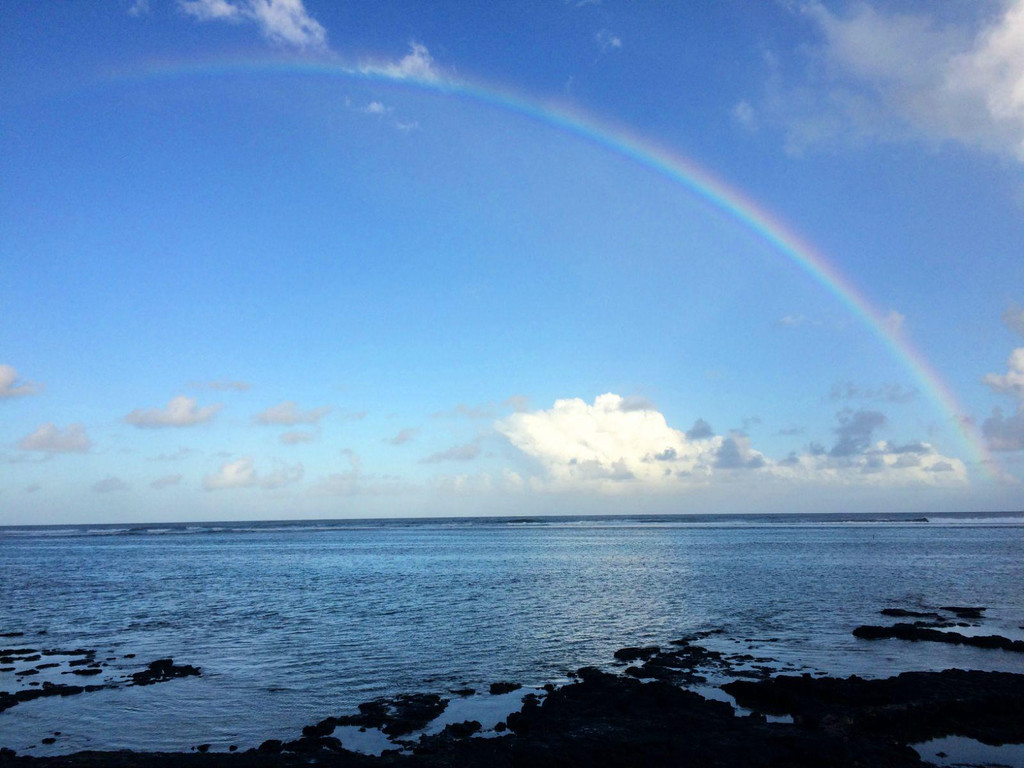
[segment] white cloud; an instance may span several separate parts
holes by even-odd
[[[17,397],[36,394],[41,390],[41,385],[35,382],[29,381],[19,380],[17,371],[13,366],[6,364],[0,364],[0,399]]]
[[[214,404],[203,407],[198,407],[196,399],[180,395],[171,399],[165,408],[141,409],[136,409],[123,418],[125,422],[140,428],[150,428],[187,427],[211,421],[222,409],[222,404]]]
[[[254,415],[253,419],[256,423],[264,425],[280,425],[293,426],[299,424],[316,424],[333,409],[326,406],[304,411],[300,409],[294,401],[285,401]]]
[[[316,434],[312,432],[296,431],[281,433],[279,440],[282,444],[289,445],[294,445],[314,442],[316,438]]]
[[[372,101],[365,107],[360,110],[366,114],[382,116],[392,111],[392,108],[386,107],[382,102],[376,101]]]
[[[183,479],[183,475],[179,474],[170,474],[159,477],[150,483],[150,487],[158,490],[169,487],[180,485]]]
[[[261,475],[256,471],[252,457],[243,457],[239,460],[224,463],[218,472],[205,477],[203,484],[207,491],[237,488],[259,487],[265,489],[276,489],[299,481],[303,478],[304,470],[302,463],[291,466],[280,463],[271,473]]]
[[[855,3],[847,14],[836,14],[816,0],[798,6],[822,34],[823,44],[813,49],[812,82],[779,91],[774,107],[789,128],[789,147],[796,151],[811,143],[846,137],[886,139],[922,138],[934,142],[953,141],[1024,161],[1024,0],[975,5],[982,14],[996,13],[981,18],[976,29],[940,23],[928,15],[882,12],[865,3]]]
[[[901,447],[882,441],[871,444],[872,431],[884,422],[882,415],[871,412],[843,412],[837,432],[836,447],[830,452],[819,448],[775,462],[754,448],[744,434],[714,435],[705,422],[698,421],[690,436],[669,426],[661,413],[654,409],[627,409],[624,397],[605,393],[589,404],[580,399],[557,400],[551,409],[511,415],[494,426],[516,447],[540,466],[539,476],[531,479],[534,487],[549,490],[587,489],[606,493],[629,492],[638,489],[672,491],[715,482],[794,482],[832,485],[836,484],[889,485],[919,484],[946,485],[966,482],[966,468],[958,459],[942,456],[925,442]]]
[[[381,76],[394,79],[438,83],[449,79],[448,75],[438,67],[426,46],[416,42],[411,42],[409,53],[396,62],[363,62],[358,69],[364,74]]]
[[[130,487],[126,482],[119,478],[114,476],[107,476],[107,477],[93,484],[91,488],[94,492],[103,493],[117,492],[126,490]]]
[[[1007,362],[1008,370],[1006,374],[987,374],[982,381],[997,392],[1017,397],[1024,401],[1024,346],[1013,350]]]
[[[46,423],[19,441],[18,448],[24,451],[36,451],[50,454],[63,453],[85,453],[91,449],[92,443],[86,433],[82,424],[71,424],[63,430],[52,423]]]
[[[265,38],[272,42],[302,48],[326,48],[326,29],[309,14],[301,0],[178,0],[178,6],[185,13],[201,21],[251,22],[256,24]]]

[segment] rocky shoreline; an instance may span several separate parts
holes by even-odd
[[[492,729],[484,729],[479,721],[446,722],[442,729],[428,730],[454,699],[437,693],[412,693],[365,702],[355,714],[332,715],[305,727],[291,740],[269,739],[252,748],[213,753],[205,743],[188,753],[84,752],[60,756],[27,756],[0,749],[0,765],[76,768],[98,766],[361,766],[531,766],[750,766],[754,768],[816,766],[930,766],[911,745],[943,737],[960,736],[991,745],[1024,744],[1024,674],[949,669],[941,672],[908,672],[883,680],[781,674],[764,658],[729,656],[701,644],[712,632],[671,640],[664,646],[625,647],[614,653],[618,672],[585,667],[572,674],[569,683],[521,692],[518,682],[494,682],[485,696],[517,695],[520,706]],[[985,609],[948,607],[933,611],[883,610],[885,617],[922,619],[873,632],[854,630],[856,637],[889,637],[920,642],[960,642],[935,635],[966,636],[937,628],[955,623],[947,619],[979,619]],[[123,680],[97,686],[146,685],[202,674],[200,669],[161,658]],[[345,747],[353,731],[382,733],[391,746],[378,755],[364,754]],[[701,685],[712,671],[735,679],[720,688],[738,704],[706,698],[684,686]],[[0,709],[42,695],[70,695],[51,686],[0,694]],[[1017,652],[1016,641],[974,635],[995,653]],[[448,692],[455,698],[478,695],[472,689]]]

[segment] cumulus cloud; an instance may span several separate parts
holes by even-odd
[[[86,433],[82,424],[70,424],[63,431],[53,423],[45,423],[18,442],[18,448],[24,451],[35,451],[49,454],[66,453],[86,453],[91,449],[92,443]]]
[[[1007,362],[1007,374],[987,374],[982,381],[997,392],[1010,395],[1024,400],[1024,346],[1013,350]]]
[[[409,442],[415,438],[419,431],[419,429],[411,427],[402,429],[394,436],[385,441],[394,446],[398,446]]]
[[[838,414],[839,425],[835,430],[838,437],[835,444],[829,453],[834,457],[847,457],[864,452],[870,444],[873,431],[887,422],[884,415],[877,411],[851,411],[847,410]]]
[[[796,5],[822,36],[820,45],[804,48],[812,52],[811,81],[796,85],[780,86],[771,100],[787,128],[789,147],[796,152],[807,145],[842,138],[897,140],[915,137],[935,142],[951,141],[1024,160],[1024,0],[974,5],[982,16],[974,29],[964,25],[942,24],[930,15],[881,11],[866,3],[853,3],[846,12],[834,12],[816,0]]]
[[[481,450],[479,443],[474,441],[470,443],[454,446],[443,451],[437,452],[421,460],[421,463],[435,463],[449,461],[470,461],[479,457]]]
[[[363,74],[383,76],[389,78],[403,80],[407,79],[422,82],[439,83],[449,79],[447,74],[439,68],[426,46],[417,42],[411,42],[409,53],[398,61],[370,62],[365,62],[361,64],[359,69]]]
[[[235,23],[255,23],[265,38],[276,44],[288,45],[300,48],[321,49],[326,47],[327,33],[323,26],[312,17],[305,8],[302,0],[178,0],[178,6],[186,14],[200,21],[223,21]]]
[[[673,491],[714,482],[791,482],[821,484],[958,484],[966,481],[966,469],[960,460],[940,455],[930,444],[914,442],[900,447],[884,442],[871,443],[872,432],[885,421],[880,412],[840,412],[836,444],[831,452],[813,445],[801,454],[794,453],[781,461],[772,461],[752,446],[750,438],[738,431],[726,436],[714,435],[707,423],[700,419],[688,433],[670,427],[661,413],[655,410],[628,410],[622,397],[610,393],[597,397],[592,404],[577,398],[558,400],[551,409],[513,414],[495,424],[495,429],[539,467],[539,472],[529,480],[532,486],[546,490],[586,489],[610,494],[640,487],[654,491]]]
[[[252,458],[247,456],[234,461],[225,462],[218,472],[204,477],[203,486],[208,491],[238,488],[246,488],[259,487],[265,489],[276,489],[299,481],[303,477],[304,469],[301,463],[292,466],[280,464],[271,472],[262,474],[257,472]]]
[[[158,490],[173,486],[180,485],[183,479],[183,475],[179,474],[170,474],[159,477],[150,483],[150,487]]]
[[[119,478],[114,476],[107,476],[107,477],[93,484],[91,488],[94,492],[103,493],[117,492],[126,490],[130,487],[126,482]]]
[[[280,425],[293,426],[299,424],[316,424],[332,410],[329,406],[314,408],[306,411],[300,410],[294,401],[286,401],[254,415],[253,419],[256,423],[264,425]]]
[[[698,440],[712,437],[714,433],[710,424],[702,418],[698,418],[690,429],[686,431],[685,435],[688,440]]]
[[[35,382],[22,380],[19,379],[17,371],[13,366],[6,364],[0,364],[0,399],[18,397],[36,394],[41,390],[41,385]]]
[[[316,438],[316,434],[312,432],[300,431],[293,431],[280,434],[279,440],[282,444],[289,445],[294,445],[314,442]]]
[[[141,409],[136,409],[123,418],[125,422],[140,428],[152,428],[187,427],[211,421],[222,409],[222,404],[214,404],[203,407],[198,407],[196,399],[180,395],[171,399],[165,408]]]
[[[997,407],[993,411],[993,415],[982,423],[982,432],[990,449],[994,451],[1013,451],[1024,450],[1024,407],[1020,407],[1015,414],[1005,418],[1002,409]]]

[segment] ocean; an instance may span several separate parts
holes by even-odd
[[[56,665],[22,677],[23,665],[0,673],[0,689],[12,692],[38,682],[115,682],[160,657],[200,667],[203,674],[139,688],[124,685],[74,696],[35,699],[0,712],[0,745],[30,754],[58,754],[87,749],[188,750],[198,744],[247,749],[269,738],[289,739],[324,717],[354,712],[359,703],[384,695],[486,688],[495,681],[521,682],[524,691],[567,680],[571,671],[586,665],[613,668],[613,651],[626,645],[661,644],[690,633],[721,629],[701,642],[709,648],[766,659],[779,671],[884,677],[908,670],[938,670],[953,667],[1024,672],[1024,654],[932,643],[857,640],[851,633],[857,625],[887,623],[878,612],[887,607],[925,610],[951,605],[987,607],[982,621],[956,631],[1024,639],[1024,514],[997,515],[704,516],[429,519],[0,528],[0,633],[0,647],[38,650],[94,649],[104,668],[88,681],[69,674],[69,656],[53,655]],[[469,698],[481,711],[499,700],[480,695]]]

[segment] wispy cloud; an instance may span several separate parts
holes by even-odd
[[[253,421],[262,425],[281,425],[292,426],[300,424],[317,424],[332,410],[330,406],[325,406],[302,411],[294,401],[286,401],[253,415]]]
[[[386,440],[386,442],[394,446],[397,446],[405,444],[413,440],[419,432],[418,428],[409,427],[401,430],[393,437]]]
[[[6,364],[0,364],[0,399],[18,397],[36,394],[42,389],[42,385],[32,381],[27,381],[19,379],[18,372],[13,366]]]
[[[149,409],[135,409],[123,418],[125,422],[140,428],[182,428],[212,421],[223,408],[222,404],[214,404],[207,406],[199,407],[195,398],[180,395],[171,399],[166,407]]]
[[[622,41],[620,37],[612,33],[608,29],[603,29],[596,33],[595,38],[595,42],[603,52],[608,52],[614,50],[618,50],[622,48]]]
[[[159,490],[169,487],[180,485],[183,479],[183,474],[170,474],[159,477],[150,483],[151,488]]]
[[[91,449],[92,443],[82,424],[77,423],[71,424],[62,430],[53,423],[45,423],[18,442],[18,448],[24,451],[34,451],[48,454],[67,453],[86,453]]]
[[[310,443],[314,442],[317,437],[316,432],[298,431],[282,433],[279,437],[279,442],[286,445],[294,445]]]
[[[326,48],[327,33],[324,27],[309,14],[301,0],[178,0],[178,7],[186,14],[200,21],[219,21],[235,23],[255,23],[265,38],[274,43],[300,48],[319,49]]]
[[[855,400],[880,401],[900,404],[909,402],[917,398],[919,393],[917,389],[909,389],[898,383],[888,383],[876,388],[858,386],[849,381],[834,383],[829,393],[828,397],[830,401]]]
[[[479,457],[481,453],[481,448],[478,440],[467,444],[457,445],[447,449],[430,455],[420,460],[425,464],[452,461],[470,461]]]
[[[107,477],[93,484],[91,488],[94,492],[101,493],[108,493],[128,490],[130,486],[123,480],[115,476],[107,476]]]

